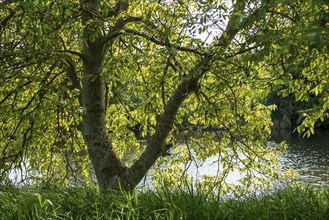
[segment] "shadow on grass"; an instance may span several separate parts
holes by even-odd
[[[222,199],[214,195],[210,195],[205,193],[200,190],[190,190],[186,191],[178,190],[172,190],[168,188],[162,188],[156,191],[149,191],[129,193],[122,192],[118,193],[99,193],[96,189],[90,188],[62,188],[50,186],[44,187],[24,188],[20,189],[8,186],[0,189],[0,219],[119,219],[213,219],[329,219],[329,189],[298,186],[300,187],[287,187],[279,189],[274,192],[261,195],[257,194],[244,196],[244,198]]]

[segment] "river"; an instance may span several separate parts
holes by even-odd
[[[329,186],[329,130],[316,130],[314,135],[308,138],[304,137],[299,134],[287,130],[272,131],[272,135],[269,145],[278,144],[283,141],[286,141],[288,148],[287,153],[281,154],[280,155],[278,164],[281,175],[290,170],[296,175],[295,181],[307,184],[321,186]],[[189,170],[189,174],[191,175],[196,179],[200,178],[203,175],[211,175],[215,176],[220,165],[216,162],[218,158],[214,157],[207,160],[198,168],[192,165]],[[228,174],[227,181],[232,184],[238,184],[238,180],[244,176],[239,171],[235,171]]]
[[[273,131],[271,139],[268,142],[270,147],[283,141],[286,141],[288,148],[287,153],[281,153],[279,157],[278,166],[280,175],[283,176],[286,172],[295,174],[294,178],[287,179],[309,185],[322,186],[329,186],[329,130],[317,130],[314,135],[309,138],[304,138],[300,135],[287,130],[282,130],[278,131]],[[224,169],[218,161],[218,157],[214,156],[209,158],[202,163],[197,161],[189,164],[187,172],[191,177],[193,181],[197,182],[201,181],[203,175],[214,176],[218,175],[218,171]],[[243,174],[236,169],[236,170],[230,172],[226,178],[226,182],[233,185],[241,185],[239,181],[246,174]],[[152,182],[149,175],[141,186],[152,187]]]
[[[283,130],[279,132],[273,132],[272,136],[272,140],[278,143],[285,140],[288,145],[288,152],[280,156],[279,163],[279,167],[283,170],[293,169],[294,171],[298,172],[299,176],[297,180],[307,184],[322,186],[329,186],[329,130],[316,130],[314,135],[309,138],[303,138],[302,135],[296,134],[292,134],[289,132]]]

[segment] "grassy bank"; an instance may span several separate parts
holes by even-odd
[[[156,192],[149,191],[132,194],[119,193],[117,194],[101,194],[93,189],[73,188],[67,189],[50,187],[44,188],[32,188],[20,189],[9,187],[0,188],[0,219],[117,219],[218,219],[329,219],[329,189],[301,188],[287,188],[283,190],[279,190],[271,195],[255,196],[251,196],[241,199],[222,200],[215,197],[208,196],[200,192],[189,193],[180,191],[172,192],[168,190],[163,190]]]

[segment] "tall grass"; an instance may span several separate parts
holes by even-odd
[[[86,188],[73,188],[39,187],[19,189],[12,187],[4,187],[0,189],[0,219],[107,219],[202,219],[320,219],[329,219],[329,189],[321,189],[309,187],[289,187],[284,189],[278,190],[273,193],[261,195],[248,195],[243,198],[227,199],[224,200],[212,195],[208,195],[199,190],[192,190],[188,191],[176,190],[173,191],[167,188],[162,188],[156,191],[150,191],[130,193],[99,193],[96,189]]]

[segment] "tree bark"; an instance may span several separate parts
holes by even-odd
[[[100,63],[88,62],[84,62],[84,75],[82,84],[83,86],[83,105],[86,111],[83,117],[82,126],[83,133],[88,149],[89,156],[95,170],[99,186],[103,189],[116,187],[115,177],[126,168],[125,167],[116,155],[114,151],[110,140],[109,139],[105,123],[105,89],[105,85],[100,74],[94,71],[96,70],[95,65],[99,67]]]
[[[88,148],[88,153],[95,171],[98,183],[101,189],[107,190],[105,189],[117,188],[117,178],[126,168],[115,153],[108,135],[105,120],[106,114],[105,91],[105,83],[102,78],[101,73],[103,68],[107,47],[103,40],[103,36],[99,34],[95,33],[95,28],[92,24],[97,18],[99,14],[99,1],[95,0],[85,0],[81,1],[82,11],[82,20],[86,27],[84,31],[83,50],[82,54],[83,58],[82,100],[82,104],[85,110],[82,122],[82,132]]]

